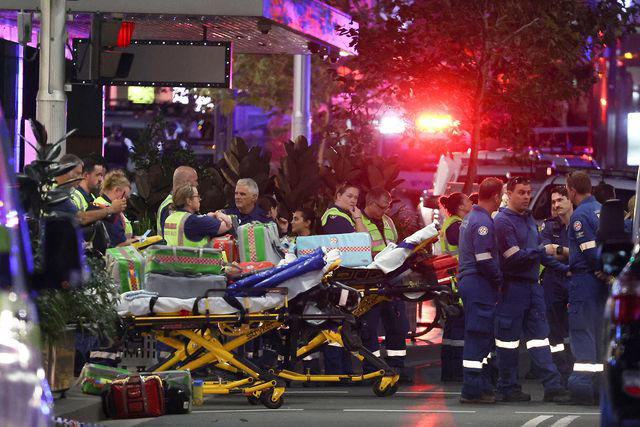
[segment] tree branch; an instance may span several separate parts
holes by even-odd
[[[506,44],[509,40],[526,29],[527,28],[536,23],[540,18],[538,17],[536,18],[530,22],[524,25],[517,30],[515,32],[508,36],[499,43],[499,46]]]

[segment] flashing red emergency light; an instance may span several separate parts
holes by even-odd
[[[120,29],[118,35],[116,47],[123,48],[128,47],[131,43],[132,37],[135,27],[135,22],[122,21],[120,25]]]
[[[450,115],[436,115],[428,113],[421,113],[416,120],[416,126],[418,130],[422,132],[435,133],[443,131],[456,125]]]

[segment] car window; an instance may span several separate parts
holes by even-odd
[[[538,197],[535,201],[534,206],[531,207],[531,210],[533,218],[538,221],[543,221],[551,216],[551,204],[550,200],[551,196],[550,192],[553,186],[551,185],[545,185],[540,192]]]

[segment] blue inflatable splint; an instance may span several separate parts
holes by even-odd
[[[325,266],[324,253],[320,247],[308,255],[300,257],[290,263],[259,272],[228,285],[226,289],[231,290],[261,289],[274,287],[288,279],[299,276],[308,272],[321,269]]]

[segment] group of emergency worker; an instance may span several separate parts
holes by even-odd
[[[457,192],[440,201],[449,216],[443,224],[440,238],[443,252],[459,257],[459,270],[457,288],[464,307],[464,317],[446,321],[443,338],[443,380],[458,380],[461,367],[463,381],[460,402],[467,403],[523,402],[531,399],[530,394],[523,392],[519,382],[519,349],[522,344],[526,348],[537,370],[544,389],[543,401],[564,404],[594,405],[598,398],[598,375],[603,369],[600,337],[605,303],[608,293],[607,283],[599,269],[596,239],[601,204],[592,196],[591,180],[585,172],[577,171],[567,176],[567,185],[553,188],[551,194],[552,216],[538,227],[528,210],[531,197],[531,186],[527,179],[520,177],[510,179],[505,185],[498,178],[487,178],[480,184],[477,203],[471,207],[467,197]],[[500,207],[506,187],[506,206]],[[492,374],[497,369],[497,382]]]
[[[464,308],[464,316],[446,319],[442,344],[442,381],[462,381],[461,403],[517,402],[530,400],[530,395],[522,391],[518,379],[519,348],[523,343],[536,366],[545,391],[543,401],[591,405],[597,401],[597,376],[602,370],[600,340],[604,306],[608,293],[606,282],[599,279],[596,233],[599,223],[600,203],[592,196],[591,180],[587,174],[577,171],[568,175],[566,187],[555,187],[551,194],[552,217],[538,227],[528,211],[531,194],[530,182],[520,177],[510,179],[506,185],[507,206],[501,207],[505,185],[498,178],[487,178],[480,185],[476,205],[465,194],[455,193],[440,200],[448,216],[442,226],[440,241],[442,252],[458,257],[459,267],[457,289]],[[287,229],[287,220],[277,217],[276,209],[267,212],[258,205],[259,189],[253,179],[240,179],[236,184],[233,207],[201,216],[197,173],[192,167],[180,166],[174,171],[172,191],[162,202],[157,213],[157,229],[169,245],[201,247],[211,238],[228,232],[234,216],[240,225],[252,222],[277,222],[284,233]],[[57,178],[59,185],[72,185],[72,198],[55,209],[76,215],[82,225],[102,220],[106,224],[111,246],[123,246],[135,241],[129,222],[123,214],[132,187],[123,171],[107,171],[105,161],[97,157],[83,160],[68,154],[63,162],[76,164],[76,168]],[[293,243],[296,235],[369,232],[374,257],[390,243],[398,241],[398,232],[388,213],[393,198],[385,189],[373,189],[365,195],[365,208],[359,210],[360,189],[354,185],[344,184],[337,188],[333,204],[322,215],[318,230],[313,230],[314,220],[308,210],[297,209],[292,216]],[[413,381],[404,371],[408,325],[404,301],[394,300],[379,304],[362,317],[362,339],[364,347],[381,357],[377,326],[381,323],[385,330],[385,358],[388,364],[400,371],[403,383]],[[324,350],[325,374],[346,374],[351,372],[351,356],[345,349],[329,345]],[[497,368],[497,384],[492,379],[492,371]],[[365,364],[364,372],[376,370]]]

